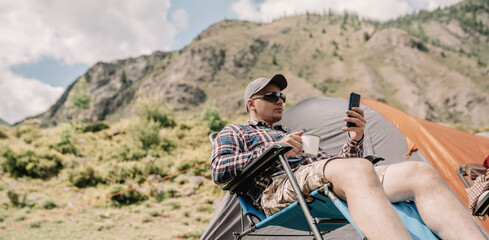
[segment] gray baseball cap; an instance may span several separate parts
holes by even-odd
[[[270,78],[260,78],[256,79],[250,83],[248,85],[245,92],[244,97],[244,105],[247,112],[248,112],[247,104],[247,100],[249,99],[255,94],[261,90],[266,86],[269,84],[274,84],[280,88],[280,90],[284,90],[287,86],[287,81],[285,77],[281,74],[277,74]]]

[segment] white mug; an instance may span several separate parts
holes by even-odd
[[[302,140],[302,155],[308,156],[309,157],[313,157],[318,155],[320,137],[316,135],[306,134],[304,134],[301,136]]]

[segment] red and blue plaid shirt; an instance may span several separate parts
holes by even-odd
[[[226,127],[220,131],[215,140],[212,152],[210,168],[214,182],[219,185],[225,185],[241,172],[247,165],[255,160],[268,148],[279,141],[288,134],[279,126],[272,127],[261,121],[253,121],[247,121],[244,125],[238,124],[233,124]],[[317,157],[311,157],[299,156],[292,158],[287,158],[292,169],[296,168],[300,165],[306,165],[319,160],[328,159],[339,156],[344,158],[359,157],[363,157],[363,138],[359,142],[349,139],[342,148],[341,153],[337,156],[330,155],[320,148]],[[276,174],[259,176],[253,181],[253,186],[250,186],[250,190],[247,194],[256,206],[260,207],[259,204],[262,193],[271,182],[272,177],[285,173],[278,161],[273,170]]]

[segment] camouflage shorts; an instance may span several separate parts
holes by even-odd
[[[295,201],[296,201],[296,195],[290,182],[284,173],[284,175],[274,177],[272,183],[264,191],[261,200],[261,205],[264,210],[266,215],[269,216],[279,211]],[[322,160],[324,161],[319,161],[306,165],[302,165],[293,172],[295,176],[303,194],[307,195],[311,192],[327,183],[324,178],[324,168],[328,160]],[[381,182],[383,182],[383,178],[388,165],[384,165],[375,167],[375,170]]]

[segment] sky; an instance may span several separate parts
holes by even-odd
[[[10,123],[15,123],[27,117],[42,113],[55,103],[68,86],[81,76],[94,64],[101,61],[105,62],[148,54],[157,51],[171,51],[178,50],[189,44],[197,35],[211,25],[225,19],[245,20],[266,23],[281,17],[308,12],[322,13],[330,9],[338,12],[353,11],[364,17],[384,21],[421,10],[430,10],[454,4],[461,0],[299,0],[132,0],[0,0],[0,118]]]

